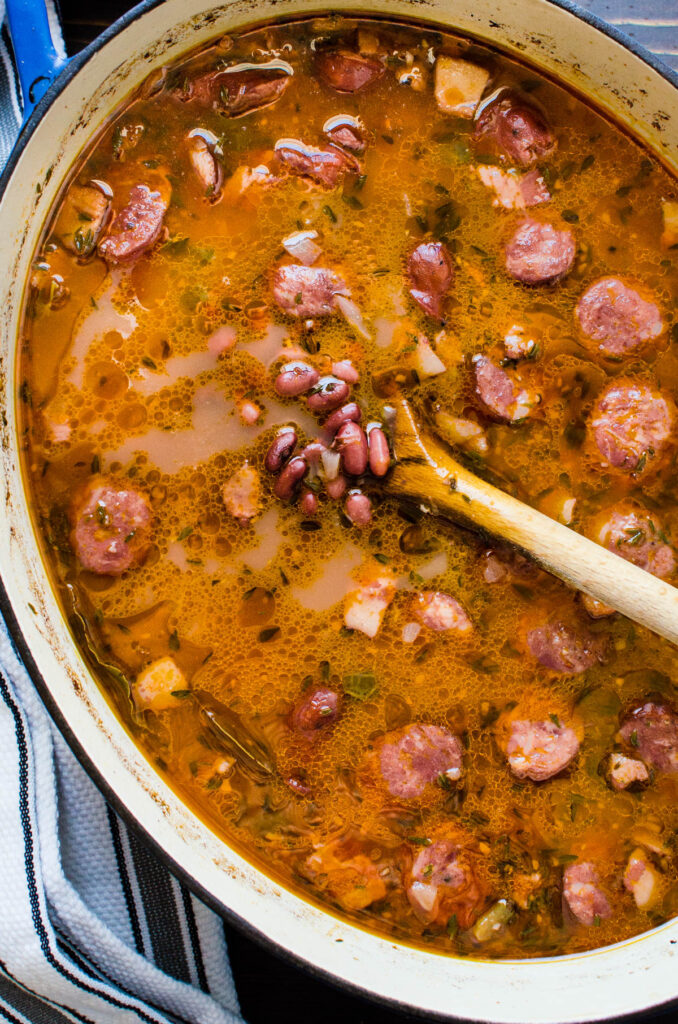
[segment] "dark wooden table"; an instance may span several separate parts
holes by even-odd
[[[233,970],[243,1013],[249,1024],[337,1024],[404,1024],[422,1020],[375,1006],[364,1000],[350,996],[311,977],[305,972],[275,957],[230,927],[225,925]],[[578,0],[581,6],[605,19],[656,53],[670,66],[678,71],[678,0]],[[68,53],[72,55],[91,41],[105,28],[135,4],[126,0],[61,0],[62,23]],[[659,1014],[645,1016],[638,1024],[678,1022],[678,1010],[670,1010]]]

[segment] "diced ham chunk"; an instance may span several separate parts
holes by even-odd
[[[645,764],[660,771],[672,774],[678,773],[678,714],[668,705],[649,700],[626,717],[621,726],[620,733],[624,745],[631,756],[640,757]]]
[[[507,748],[508,761],[512,773],[519,779],[527,778],[539,782],[549,779],[563,771],[577,755],[579,748],[579,741],[573,729],[558,722],[521,720],[512,722]]]
[[[603,661],[604,653],[604,640],[600,637],[595,636],[582,629],[575,629],[561,622],[545,623],[529,631],[527,635],[527,644],[532,655],[545,667],[564,674],[577,674],[590,668],[597,663]]]
[[[589,862],[577,862],[566,867],[563,874],[563,893],[564,901],[570,912],[578,922],[586,926],[594,925],[596,921],[610,917],[612,912],[608,900],[599,885],[598,875],[595,866]]]
[[[473,358],[473,365],[476,381],[476,391],[484,406],[495,418],[505,422],[518,422],[530,415],[539,403],[539,395],[533,390],[520,387],[506,370],[499,367],[486,356],[478,355]]]
[[[632,788],[638,788],[643,786],[650,780],[650,774],[646,765],[639,759],[630,757],[620,752],[613,752],[607,760],[606,769],[606,776],[612,789],[620,791]]]
[[[275,145],[275,156],[282,165],[292,172],[311,179],[317,183],[329,187],[334,187],[346,173],[359,173],[360,166],[356,158],[333,146],[322,149],[309,146],[297,139],[284,138],[278,140]]]
[[[306,861],[306,867],[312,877],[319,875],[324,876],[324,890],[346,910],[361,910],[382,899],[387,895],[387,886],[384,876],[384,867],[370,858],[364,848],[366,840],[350,839],[338,840],[318,846]]]
[[[581,297],[576,308],[576,314],[583,334],[590,341],[598,344],[593,346],[605,355],[620,356],[631,354],[641,345],[660,336],[665,328],[660,311],[654,303],[646,300],[637,291],[616,278],[608,277],[599,280],[589,287]]]
[[[519,165],[528,166],[554,152],[555,142],[552,133],[542,114],[532,105],[514,92],[507,92],[482,108],[476,119],[474,137],[479,150],[498,154]]]
[[[633,896],[638,908],[644,910],[650,909],[657,900],[659,892],[659,874],[652,865],[646,852],[639,848],[635,848],[631,853],[624,872],[623,881],[625,887]]]
[[[236,519],[245,523],[257,516],[260,510],[261,486],[259,474],[257,470],[245,463],[238,471],[225,482],[222,488],[222,498],[227,511]]]
[[[415,723],[385,735],[378,745],[377,759],[380,773],[390,794],[400,799],[414,799],[422,796],[428,786],[455,783],[461,778],[463,767],[463,750],[459,738],[444,728],[432,724]]]
[[[594,442],[605,461],[614,468],[639,473],[645,469],[650,461],[657,462],[669,445],[675,425],[675,407],[672,401],[661,393],[642,383],[618,381],[609,385],[596,402],[590,422]]]
[[[543,177],[539,173],[537,169],[533,169],[524,174],[513,170],[505,171],[495,166],[489,165],[479,165],[477,169],[478,176],[483,184],[494,191],[495,195],[493,205],[509,210],[515,209],[520,210],[533,207],[550,201],[551,197]]]
[[[440,242],[426,242],[420,244],[409,257],[407,268],[410,285],[410,295],[424,311],[433,317],[440,318],[443,299],[449,288],[453,275],[453,265],[449,254],[444,244]]]
[[[415,858],[410,871],[406,892],[408,900],[418,919],[428,926],[435,923],[446,925],[453,913],[462,929],[467,928],[472,922],[480,902],[480,892],[469,857],[461,846],[453,840],[442,839],[421,850]]]
[[[437,631],[455,630],[462,634],[472,632],[472,624],[460,603],[453,597],[445,593],[437,591],[426,591],[416,596],[412,610],[412,615],[428,628]]]
[[[589,616],[594,619],[604,618],[615,614],[614,608],[582,592],[580,596],[581,603]]]
[[[395,582],[392,574],[383,569],[370,573],[369,567],[361,573],[361,584],[358,589],[349,593],[345,599],[344,612],[344,624],[349,629],[356,629],[372,639],[380,629],[386,611],[390,605],[395,594]]]
[[[100,255],[109,262],[118,263],[130,261],[137,258],[154,245],[162,232],[163,221],[168,205],[168,199],[158,191],[153,191],[146,185],[135,185],[130,192],[128,204],[117,213],[105,238],[99,243],[98,250]]]
[[[302,230],[293,233],[282,240],[283,247],[290,255],[304,265],[309,266],[313,265],[321,254],[322,250],[316,243],[315,239],[319,238],[316,230]]]
[[[490,72],[485,68],[465,60],[441,54],[436,60],[434,92],[437,105],[441,112],[470,120],[474,116],[476,109],[490,78]]]
[[[606,512],[602,525],[597,529],[596,540],[616,554],[660,578],[668,578],[675,570],[675,559],[673,549],[668,542],[659,519],[654,514],[626,505],[621,505]]]
[[[97,574],[116,576],[139,564],[147,550],[152,516],[146,497],[134,489],[122,488],[103,482],[92,482],[81,496],[76,498],[72,511],[73,530],[72,539],[75,552],[83,568]]]
[[[179,707],[181,698],[185,695],[187,688],[187,682],[185,676],[172,657],[167,656],[154,661],[140,672],[133,686],[133,694],[135,703],[139,709],[147,709],[157,712]]]
[[[347,285],[339,275],[329,269],[290,264],[279,267],[273,275],[272,284],[273,296],[277,304],[284,312],[296,317],[313,317],[330,315],[334,310],[336,296],[349,294]]]

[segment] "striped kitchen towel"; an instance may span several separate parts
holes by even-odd
[[[222,920],[188,892],[117,818],[71,752],[45,710],[0,617],[0,961],[0,1019],[38,1024],[171,1024],[237,1024],[241,1019],[231,972]],[[4,6],[0,0],[0,168],[8,158],[21,125],[21,102],[4,17]],[[52,32],[62,45],[55,9],[51,9]]]

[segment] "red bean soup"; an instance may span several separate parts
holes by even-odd
[[[20,389],[26,477],[52,577],[80,648],[142,749],[184,800],[229,843],[300,895],[383,935],[455,955],[529,957],[587,950],[634,935],[678,913],[678,705],[675,652],[671,645],[547,575],[520,554],[419,512],[383,494],[393,457],[393,403],[399,396],[480,475],[662,579],[675,578],[678,339],[677,185],[655,158],[582,101],[532,70],[467,40],[418,27],[329,17],[267,27],[225,39],[150,78],[108,124],[71,175],[35,255],[23,326]]]

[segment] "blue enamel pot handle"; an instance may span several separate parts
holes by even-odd
[[[52,37],[45,0],[5,0],[7,18],[20,81],[23,103],[23,117],[25,121],[53,81],[68,62],[68,58],[56,48]]]

